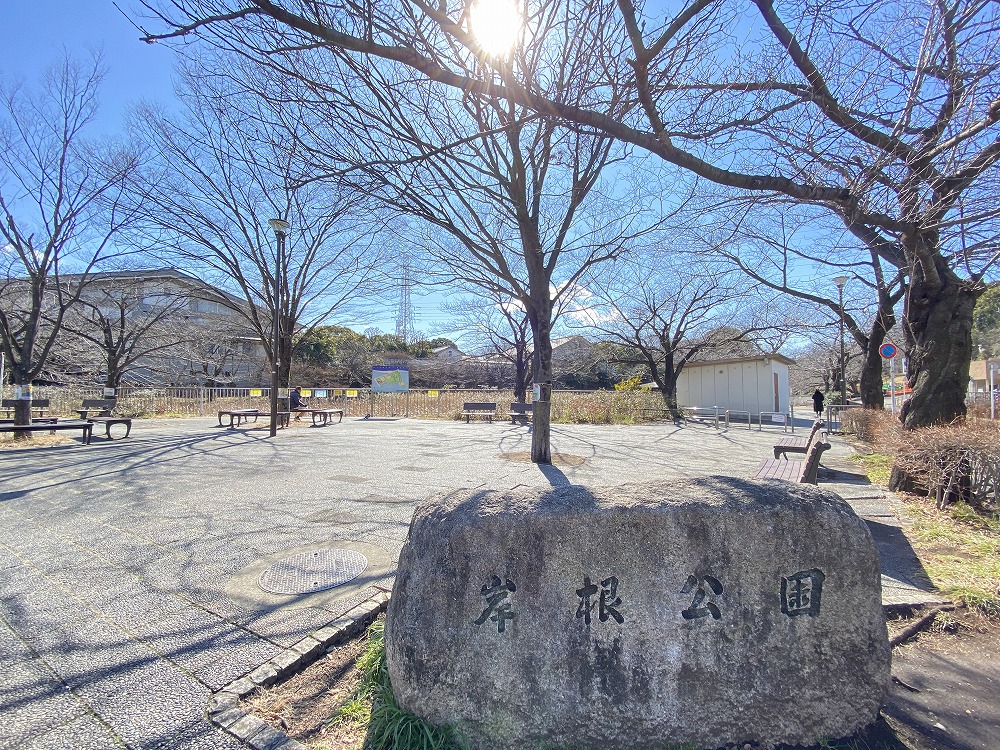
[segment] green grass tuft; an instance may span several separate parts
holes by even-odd
[[[862,466],[869,480],[872,484],[884,487],[888,485],[893,465],[893,458],[890,454],[877,453],[869,455],[859,455],[853,456]]]
[[[403,710],[396,704],[386,666],[384,639],[384,622],[378,621],[368,629],[368,645],[357,661],[357,666],[361,673],[361,683],[353,695],[341,708],[332,720],[336,722],[357,723],[367,722],[366,750],[464,750],[466,746],[454,731],[447,728],[433,727],[418,717]]]

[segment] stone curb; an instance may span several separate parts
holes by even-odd
[[[255,750],[306,750],[305,746],[270,726],[253,714],[239,707],[239,701],[258,688],[266,688],[293,675],[325,654],[328,647],[337,640],[355,635],[365,628],[387,608],[389,593],[380,592],[274,657],[244,676],[235,680],[213,694],[207,703],[206,712],[208,720]]]

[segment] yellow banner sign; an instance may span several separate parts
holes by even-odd
[[[427,392],[427,396],[431,398],[435,398],[439,397],[439,391],[437,390],[428,390]]]
[[[355,389],[348,389],[346,392],[346,396],[349,398],[354,398],[358,397],[358,391]]]
[[[250,397],[261,397],[262,395],[262,389],[250,389],[249,393]]]
[[[313,393],[312,389],[302,389],[301,388],[300,393],[302,397],[310,397],[314,394]]]

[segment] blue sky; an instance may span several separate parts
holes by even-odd
[[[44,69],[59,60],[66,51],[71,57],[87,60],[92,51],[100,51],[107,73],[101,92],[101,109],[94,134],[114,135],[121,132],[124,117],[130,106],[140,100],[168,103],[173,100],[172,71],[176,55],[167,45],[149,45],[139,40],[140,33],[109,0],[7,0],[0,25],[0,74],[6,83],[22,81],[32,87]],[[417,329],[429,332],[443,321],[438,298],[428,299],[413,293]],[[364,320],[351,320],[350,324],[361,331],[371,325],[392,333],[395,329],[395,306],[383,314]],[[122,0],[118,3],[137,22],[142,23],[128,0]]]
[[[109,0],[7,0],[0,25],[0,70],[5,81],[34,82],[42,70],[59,59],[65,50],[73,57],[86,60],[91,50],[101,52],[108,72],[102,91],[102,108],[97,128],[110,135],[120,131],[122,118],[129,105],[137,100],[169,101],[172,97],[171,70],[175,54],[164,45],[147,45],[139,40],[140,33]],[[128,0],[123,0],[118,4],[131,14]]]

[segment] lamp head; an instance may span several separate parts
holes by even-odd
[[[287,233],[290,227],[290,223],[284,220],[275,218],[277,219],[270,219],[268,222],[277,237],[282,237]]]
[[[832,279],[833,283],[840,289],[844,289],[843,288],[849,280],[849,276],[839,276]]]

